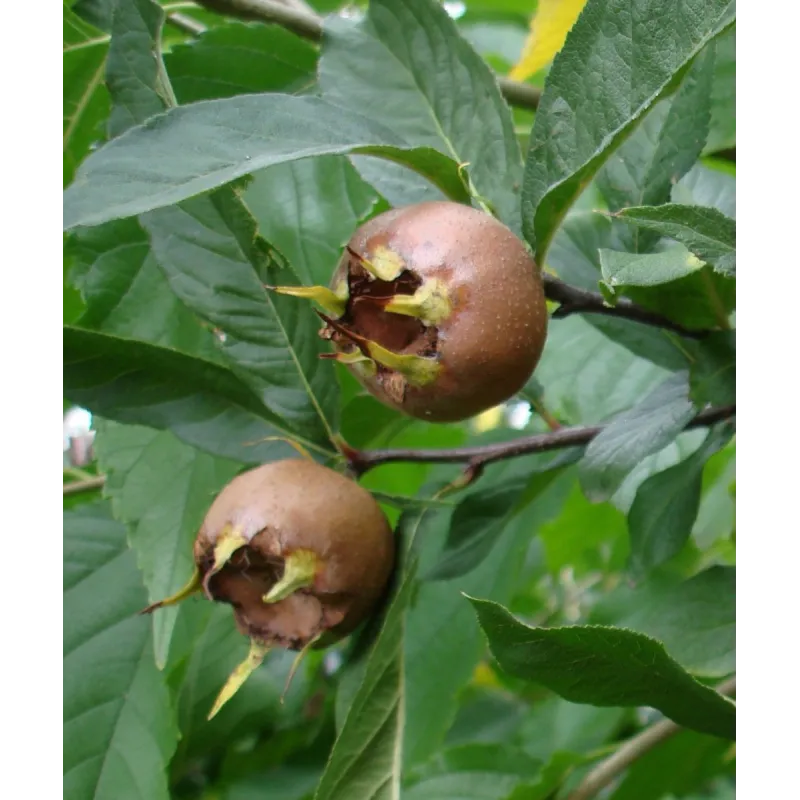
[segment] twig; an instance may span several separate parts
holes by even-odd
[[[551,316],[556,319],[563,318],[574,313],[592,313],[628,319],[637,322],[666,329],[688,338],[700,339],[709,334],[708,330],[688,329],[664,316],[637,305],[627,298],[619,298],[614,306],[608,305],[601,294],[574,287],[549,274],[543,274],[543,280],[546,297],[551,301],[559,303],[560,307]]]
[[[303,10],[298,3],[283,4],[272,0],[196,0],[199,4],[219,13],[223,13],[247,19],[256,19],[277,24],[290,30],[300,36],[316,42],[321,41],[323,34],[323,18],[315,13]],[[540,90],[532,85],[498,76],[497,80],[501,92],[510,105],[535,110],[538,106],[541,94]]]
[[[605,425],[565,427],[548,433],[534,435],[496,444],[448,449],[379,449],[361,452],[350,449],[347,456],[351,470],[359,476],[376,467],[390,462],[466,463],[466,473],[477,476],[486,465],[498,461],[520,456],[587,444],[602,431]],[[705,410],[698,415],[688,424],[687,429],[711,425],[734,416],[737,410],[734,405]]]
[[[63,495],[70,495],[100,488],[105,484],[106,476],[98,476],[84,480],[67,483],[63,485]]]
[[[206,31],[206,26],[186,15],[178,12],[167,15],[167,22],[182,31],[195,36],[202,34]]]
[[[670,720],[662,720],[641,732],[624,743],[611,755],[589,772],[578,787],[568,795],[567,800],[590,800],[633,763],[659,744],[682,730],[680,726]],[[719,685],[716,690],[722,694],[729,695],[735,693],[736,681],[734,676]]]

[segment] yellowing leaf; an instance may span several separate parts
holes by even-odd
[[[524,80],[537,72],[551,62],[563,45],[568,33],[576,21],[587,0],[540,0],[536,12],[531,20],[530,31],[519,61],[510,72],[509,77],[516,80]]]

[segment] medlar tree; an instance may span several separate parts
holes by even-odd
[[[79,0],[64,5],[65,306],[64,381],[67,401],[93,414],[93,456],[85,463],[65,462],[65,796],[69,798],[486,798],[727,798],[733,796],[735,295],[734,4],[723,0],[542,2],[519,61],[534,1],[371,0],[367,7],[246,0],[159,4],[151,0]]]

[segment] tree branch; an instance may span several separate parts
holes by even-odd
[[[63,485],[63,496],[94,490],[102,487],[105,483],[105,476],[97,476],[84,480],[67,483]]]
[[[358,476],[378,466],[393,462],[465,463],[470,477],[476,477],[489,463],[525,455],[587,444],[606,427],[599,426],[578,426],[563,428],[547,433],[528,436],[496,444],[448,449],[379,449],[368,451],[347,450],[345,454],[354,473]],[[707,409],[698,415],[688,424],[687,429],[711,425],[734,416],[736,412],[735,405]]]
[[[573,313],[591,313],[627,319],[648,325],[659,327],[689,338],[700,339],[707,335],[710,331],[686,328],[664,316],[637,305],[627,298],[619,298],[614,306],[608,305],[601,294],[574,287],[549,274],[543,274],[543,280],[546,298],[561,305],[551,316],[555,319],[563,318]]]
[[[680,726],[670,720],[662,720],[641,732],[624,743],[611,755],[589,772],[578,787],[568,796],[567,800],[590,800],[633,763],[659,744],[682,730]],[[718,685],[715,689],[723,695],[735,694],[736,682],[735,676]]]
[[[288,29],[300,36],[316,42],[321,41],[323,34],[323,18],[312,11],[304,11],[298,3],[283,4],[272,0],[196,0],[199,4],[216,12],[251,20],[255,19],[279,25]],[[540,90],[532,85],[497,76],[499,88],[508,103],[514,106],[535,110],[538,106],[541,94]]]

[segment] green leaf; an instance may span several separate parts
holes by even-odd
[[[599,251],[603,280],[612,293],[616,291],[617,287],[634,286],[648,287],[655,286],[677,280],[695,272],[704,266],[703,262],[685,248],[678,245],[658,253],[646,254],[629,253],[603,249]]]
[[[654,474],[640,485],[628,515],[632,566],[639,574],[644,573],[665,562],[678,553],[690,536],[700,505],[703,468],[708,458],[727,443],[732,435],[729,426],[723,426],[709,433],[704,444],[688,458],[665,471]]]
[[[406,611],[415,584],[413,567],[404,574],[401,584],[388,609],[379,634],[370,653],[361,683],[353,699],[341,730],[332,749],[327,766],[314,796],[315,800],[327,800],[331,798],[388,798],[398,796],[402,764],[402,748],[404,713],[403,643]]]
[[[319,74],[325,98],[389,127],[411,144],[436,148],[460,164],[469,163],[467,170],[478,194],[494,206],[503,222],[519,231],[519,180],[522,163],[509,110],[499,91],[494,74],[458,32],[456,25],[439,3],[432,0],[409,0],[399,3],[388,0],[372,0],[365,21],[357,25],[331,16],[326,23]]]
[[[531,543],[531,533],[558,514],[565,497],[563,478],[556,481],[502,530],[496,543],[484,560],[468,574],[448,581],[425,582],[420,585],[407,619],[405,653],[406,686],[405,763],[410,765],[426,761],[439,746],[454,720],[460,704],[460,694],[470,681],[479,662],[484,657],[485,645],[475,618],[461,596],[461,591],[486,596],[503,603],[510,602]],[[434,566],[449,527],[449,514],[435,515],[418,535],[415,544],[420,554],[420,572],[424,572]],[[497,465],[480,479],[498,484],[514,479],[516,469],[525,470],[525,458],[516,465]]]
[[[670,0],[647,0],[632,6],[625,0],[589,0],[552,66],[531,136],[522,195],[523,225],[526,237],[534,246],[540,264],[566,211],[608,157],[640,121],[643,115],[676,84],[698,53],[733,22],[735,5],[729,0],[687,0],[678,11]],[[636,56],[646,54],[646,68]]]
[[[625,142],[613,153],[597,176],[597,185],[612,212],[628,206],[656,206],[666,202],[676,181],[683,177],[697,160],[707,137],[710,115],[710,103],[714,58],[713,43],[697,58],[673,97],[662,100],[647,114],[641,124]],[[627,242],[632,252],[646,252],[654,242],[634,234]]]
[[[478,489],[466,497],[454,510],[444,548],[434,568],[425,575],[425,580],[448,580],[468,573],[481,563],[497,542],[502,532],[523,508],[537,499],[568,466],[582,455],[579,449],[563,452],[562,457],[542,456],[529,468],[533,474],[498,485]]]
[[[72,259],[69,279],[80,291],[87,308],[79,321],[80,327],[98,330],[127,338],[143,340],[212,360],[221,361],[218,344],[210,330],[180,302],[170,289],[164,276],[152,257],[146,233],[134,218],[110,222],[94,228],[81,228],[71,234],[67,248],[68,257]]]
[[[113,104],[108,122],[109,138],[115,137],[175,103],[171,88],[165,74],[159,48],[160,34],[165,15],[160,6],[152,0],[127,0],[115,3],[111,31],[112,37],[108,57],[106,80]]]
[[[63,9],[63,136],[64,186],[72,181],[76,168],[90,150],[93,144],[102,138],[101,123],[107,117],[109,106],[108,93],[103,81],[109,37],[77,16],[65,3]]]
[[[572,211],[568,216],[556,235],[547,256],[547,266],[567,283],[589,291],[596,291],[600,275],[599,249],[625,250],[626,246],[619,236],[619,225],[612,225],[609,217],[597,213]],[[668,330],[623,319],[595,314],[585,314],[583,320],[613,342],[620,344],[633,354],[669,370],[687,369],[689,363],[682,340]],[[561,327],[562,321],[554,322],[549,333],[550,338],[557,325]],[[597,354],[603,359],[607,358],[604,346]],[[604,341],[599,337],[594,338],[599,342]]]
[[[147,603],[132,553],[127,548],[125,527],[111,518],[107,503],[80,506],[64,515],[64,682],[64,797],[104,800],[168,800],[167,769],[179,737],[167,689],[153,659],[149,621],[136,614]]]
[[[690,372],[690,397],[699,406],[709,404],[722,406],[735,403],[736,399],[736,331],[713,332],[701,340],[694,351],[694,359]]]
[[[735,672],[736,616],[736,577],[735,568],[715,566],[678,585],[655,586],[645,585],[641,592],[635,593],[635,610],[622,621],[624,626],[646,634],[662,642],[672,656],[688,671],[696,675],[720,678]]]
[[[545,563],[551,574],[558,575],[564,567],[572,569],[577,577],[591,571],[600,570],[606,571],[623,567],[625,552],[621,552],[620,544],[626,544],[625,516],[610,503],[592,504],[586,499],[576,480],[559,516],[542,527],[539,533],[544,549]]]
[[[65,228],[95,224],[168,206],[228,183],[247,174],[272,165],[318,155],[357,152],[379,155],[408,165],[432,179],[454,200],[468,199],[455,163],[429,148],[412,149],[392,131],[364,117],[316,97],[273,94],[260,94],[205,101],[169,110],[126,132],[87,157],[65,195]]]
[[[736,180],[733,175],[705,165],[698,163],[673,187],[671,201],[678,204],[712,207],[729,217],[735,219],[736,215]]]
[[[475,609],[493,655],[503,670],[515,676],[544,685],[568,701],[599,706],[651,706],[680,725],[724,738],[735,738],[735,704],[717,692],[695,680],[669,655],[661,644],[645,635],[624,629],[605,626],[577,626],[558,628],[529,627],[518,621],[502,606],[491,601],[469,598]]]
[[[676,240],[680,242],[701,260],[714,266],[717,271],[731,277],[735,276],[736,225],[734,220],[711,208],[673,204],[667,204],[656,207],[644,206],[624,209],[617,214],[616,218],[653,231]]]
[[[580,464],[580,480],[585,493],[591,501],[598,502],[609,499],[619,487],[625,477],[644,457],[659,451],[672,441],[685,427],[697,412],[688,397],[688,374],[682,371],[669,378],[632,408],[615,417],[598,436],[591,441]]]
[[[370,156],[349,156],[351,162],[361,177],[375,189],[394,208],[423,202],[440,201],[448,199],[439,189],[416,172],[401,165]]]
[[[283,457],[296,456],[296,451],[284,441],[264,441],[268,437],[297,437],[266,409],[249,387],[231,371],[217,364],[170,349],[65,325],[64,330],[64,393],[76,403],[108,419],[171,431],[186,442],[208,452],[245,463],[261,463]],[[312,442],[301,440],[306,448],[331,456]]]
[[[716,52],[714,78],[712,94],[711,119],[709,134],[705,152],[712,153],[736,146],[736,30],[735,25],[731,29],[716,40]]]
[[[318,335],[319,321],[308,304],[265,290],[265,285],[295,284],[296,278],[271,247],[258,237],[256,224],[234,191],[228,189],[141,216],[141,221],[150,236],[153,255],[164,272],[173,292],[189,307],[224,336],[223,351],[234,371],[250,384],[264,405],[300,436],[326,448],[338,421],[338,387],[332,361],[318,358],[327,348]]]
[[[420,781],[402,792],[403,800],[429,800],[434,797],[438,800],[504,800],[523,779],[518,775],[499,772],[482,772],[475,770],[435,776]]]
[[[373,209],[378,200],[377,195],[360,177],[345,156],[322,156],[271,167],[256,174],[243,193],[243,199],[256,221],[261,235],[287,257],[303,285],[328,285],[346,244],[359,224]],[[383,170],[388,162],[376,161]]]
[[[536,369],[536,376],[543,386],[548,409],[559,418],[574,423],[598,423],[630,406],[661,383],[670,373],[651,361],[637,356],[621,345],[611,341],[591,324],[577,315],[551,322],[543,355]]]
[[[192,544],[215,494],[241,469],[239,464],[202,453],[176,439],[172,434],[142,427],[106,422],[99,426],[94,446],[101,469],[107,476],[105,492],[111,500],[115,518],[128,524],[130,543],[136,554],[150,603],[171,596],[186,584],[194,571]],[[156,664],[162,669],[166,662],[178,608],[168,606],[152,616]]]
[[[181,105],[237,95],[279,91],[292,94],[307,88],[314,82],[318,50],[313,45],[281,27],[261,24],[232,22],[207,30],[189,42],[174,47],[164,55],[164,61],[176,96]]]

